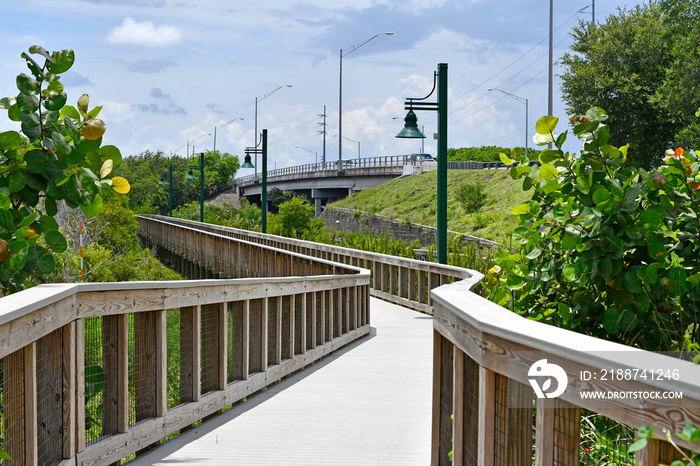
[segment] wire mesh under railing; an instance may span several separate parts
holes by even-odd
[[[37,341],[36,348],[37,392],[37,454],[38,464],[45,465],[52,465],[59,464],[63,459],[63,393],[64,389],[63,354],[63,329],[57,329]]]
[[[500,374],[495,375],[495,418],[494,465],[523,466],[532,466],[534,459],[534,424],[535,420],[534,401],[534,393],[531,387],[510,379]]]
[[[463,363],[464,384],[463,403],[463,464],[474,465],[478,463],[478,456],[479,408],[479,366],[473,359],[465,355]]]
[[[156,418],[156,343],[155,339],[156,313],[152,311],[130,314],[128,316],[128,341],[129,353],[128,357],[129,409],[129,427],[135,426],[146,420]]]
[[[118,432],[118,316],[106,316],[102,317],[91,317],[84,319],[84,344],[85,352],[84,356],[85,378],[85,439],[87,446],[96,443]]]
[[[181,370],[180,362],[181,360],[181,322],[179,309],[175,309],[166,311],[166,325],[167,341],[166,345],[167,349],[167,375],[166,379],[167,387],[167,408],[171,409],[181,405],[183,402],[180,396]]]
[[[0,375],[2,386],[0,394],[0,402],[2,406],[3,415],[0,419],[2,426],[3,447],[13,461],[0,459],[0,465],[21,465],[25,463],[25,416],[24,393],[24,350],[20,350],[10,354],[2,359],[2,367],[0,367]]]

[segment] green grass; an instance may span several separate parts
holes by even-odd
[[[508,244],[512,230],[516,225],[516,219],[510,212],[513,207],[527,201],[532,194],[522,190],[522,183],[511,178],[508,170],[448,170],[448,229],[462,233]],[[363,191],[329,205],[329,207],[339,207],[365,211],[370,213],[428,226],[436,226],[437,199],[436,172],[432,171],[421,175],[414,175],[394,180],[367,191]],[[475,183],[481,181],[488,196],[487,204],[476,213],[466,214],[455,198],[456,187],[463,183]]]

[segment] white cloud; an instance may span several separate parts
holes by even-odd
[[[151,47],[165,47],[180,44],[183,39],[183,35],[176,27],[167,25],[155,25],[152,21],[136,22],[132,18],[128,17],[123,20],[121,25],[111,29],[106,39],[107,42],[113,44],[120,44],[139,45]]]

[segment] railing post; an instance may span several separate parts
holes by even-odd
[[[478,464],[481,466],[494,466],[494,461],[495,444],[494,440],[495,420],[495,393],[496,389],[495,376],[495,372],[479,366],[479,399],[478,454]]]
[[[545,466],[552,465],[554,460],[554,443],[555,433],[554,429],[555,403],[554,399],[544,398],[538,398],[536,402],[536,413],[535,466]]]
[[[25,434],[25,465],[29,466],[38,464],[38,455],[37,406],[37,383],[36,342],[32,343],[24,347],[24,380],[25,402],[24,406],[25,410],[24,414]]]
[[[168,369],[167,362],[167,311],[163,310],[155,311],[155,323],[156,377],[156,398],[155,415],[160,418],[166,414],[168,407],[168,398],[167,373]]]
[[[76,451],[76,415],[77,411],[76,406],[76,359],[79,355],[76,351],[76,321],[63,326],[62,350],[63,370],[62,404],[63,408],[63,458],[74,458]]]

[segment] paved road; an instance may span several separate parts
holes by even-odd
[[[235,406],[221,415],[132,461],[129,465],[324,465],[428,465],[430,458],[430,425],[432,373],[432,317],[371,298],[371,335],[348,346],[301,372]]]

